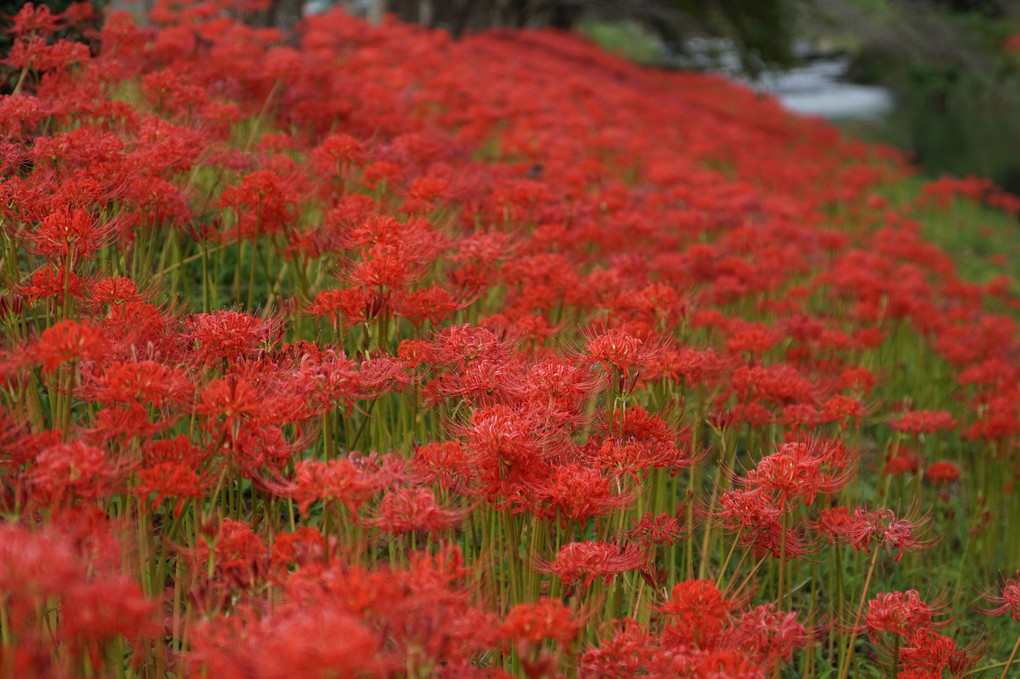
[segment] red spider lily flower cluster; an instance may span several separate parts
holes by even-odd
[[[710,580],[687,580],[676,585],[659,611],[663,618],[661,629],[657,632],[633,620],[619,621],[601,645],[586,652],[581,659],[581,676],[660,677],[672,676],[689,677],[714,676],[750,677],[762,676],[763,669],[788,658],[808,641],[807,629],[797,621],[796,614],[777,611],[774,605],[766,604],[742,611],[739,602],[725,598]]]
[[[953,677],[965,673],[987,652],[978,645],[962,649],[949,637],[937,631],[949,623],[935,620],[942,607],[925,603],[914,589],[909,591],[882,593],[869,601],[862,623],[883,662],[894,668],[899,676],[941,676],[947,669]]]
[[[1020,435],[1020,337],[1010,277],[968,282],[925,227],[972,200],[1015,217],[1018,201],[982,180],[944,178],[895,201],[914,171],[896,153],[849,140],[823,121],[792,118],[773,101],[717,77],[642,69],[609,56],[579,37],[554,31],[496,31],[459,38],[388,20],[375,27],[337,10],[306,18],[293,37],[238,21],[266,9],[263,0],[159,0],[144,27],[113,10],[98,25],[89,4],[57,12],[28,4],[9,20],[0,128],[0,676],[572,676],[765,677],[789,672],[832,676],[874,662],[915,677],[962,672],[982,654],[1008,656],[995,634],[957,641],[977,627],[960,583],[1014,568],[1020,554],[1016,530],[1016,448]],[[990,597],[990,613],[1017,617],[1015,577]],[[926,604],[903,580],[920,575],[948,593],[943,604]],[[869,653],[849,654],[863,628]]]
[[[853,546],[855,550],[871,553],[872,548],[883,547],[891,554],[895,553],[894,560],[899,562],[905,552],[925,549],[931,546],[931,541],[920,536],[929,521],[927,517],[921,519],[897,518],[893,510],[882,508],[872,511],[862,507],[854,510],[851,515],[845,508],[838,508],[824,512],[816,527],[821,532],[827,532],[839,539]]]
[[[985,612],[989,615],[1000,615],[1009,614],[1015,622],[1020,622],[1020,572],[1017,572],[1015,577],[1007,579],[1003,585],[1001,594],[994,594],[989,597],[989,601],[997,606]]]

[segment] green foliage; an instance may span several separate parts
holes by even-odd
[[[870,141],[892,144],[912,153],[915,161],[931,176],[976,174],[987,178],[1011,192],[1020,192],[1020,165],[1016,151],[1020,142],[1020,122],[1014,114],[1020,104],[1020,63],[1002,50],[1007,38],[1017,28],[986,2],[931,1],[919,26],[905,9],[890,1],[856,0],[854,4],[870,21],[869,25],[855,28],[859,42],[849,76],[855,82],[881,85],[890,88],[898,99],[895,111],[884,120],[853,124],[852,131]]]
[[[577,29],[600,45],[605,50],[639,64],[654,65],[661,63],[663,55],[662,44],[638,22],[628,21],[618,23],[586,20],[577,25]]]
[[[910,152],[916,161],[930,176],[975,174],[986,177],[1011,192],[1020,192],[1020,163],[1016,151],[1020,144],[1020,122],[1015,115],[1020,99],[1020,75],[1012,73],[993,79],[962,67],[939,67],[916,63],[884,77],[897,94],[898,104],[894,112],[885,120],[854,125],[853,131],[872,141],[894,144]]]
[[[733,40],[743,71],[753,76],[760,74],[766,67],[789,67],[795,62],[792,47],[795,31],[795,20],[792,3],[788,0],[672,0],[668,5],[700,22],[714,33]]]
[[[607,8],[593,9],[591,15],[578,27],[607,49],[639,63],[657,63],[662,59],[660,46],[654,44],[660,40],[672,51],[682,55],[686,51],[688,39],[695,36],[723,38],[729,41],[744,73],[756,77],[769,68],[784,68],[794,64],[793,43],[796,31],[794,4],[791,0],[655,0],[648,3],[622,2]]]

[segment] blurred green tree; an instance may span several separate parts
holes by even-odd
[[[795,6],[800,0],[371,0],[368,16],[378,18],[386,11],[394,12],[405,21],[446,28],[456,36],[467,30],[478,30],[494,27],[552,26],[567,29],[582,18],[612,21],[638,20],[659,35],[669,49],[682,52],[688,37],[694,36],[727,38],[744,71],[751,74],[759,73],[763,68],[790,65],[794,57],[792,47],[795,30]]]

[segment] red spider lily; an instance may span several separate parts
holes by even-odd
[[[361,505],[386,484],[385,480],[360,469],[349,459],[337,459],[327,463],[311,460],[301,460],[295,467],[295,476],[290,489],[286,492],[297,501],[301,512],[306,513],[311,503],[317,500],[329,501],[341,501],[356,519]]]
[[[322,563],[325,549],[325,540],[319,531],[306,526],[302,526],[292,533],[281,533],[276,535],[271,549],[270,560],[270,567],[277,584],[284,579],[290,566],[295,566],[302,568]]]
[[[238,466],[242,477],[256,481],[265,486],[263,475],[267,473],[270,478],[279,478],[285,469],[299,451],[307,447],[308,442],[307,437],[289,441],[280,426],[266,425],[258,425],[252,422],[245,422],[237,428],[236,432],[228,432],[220,452],[227,453],[230,464]]]
[[[810,524],[813,529],[826,536],[830,545],[841,539],[850,528],[854,520],[848,508],[843,506],[822,509],[819,513],[818,518]]]
[[[761,324],[749,323],[737,320],[730,324],[730,336],[726,341],[726,350],[733,354],[744,353],[758,356],[776,346],[780,339],[780,334]]]
[[[687,534],[689,528],[682,524],[680,518],[684,513],[682,507],[673,515],[663,513],[656,516],[649,512],[644,513],[639,520],[631,519],[634,528],[626,532],[626,536],[629,540],[633,540],[647,547],[666,544],[672,545]]]
[[[650,413],[640,406],[632,406],[624,410],[613,411],[612,422],[606,422],[603,429],[612,432],[618,432],[621,436],[640,440],[647,439],[666,441],[673,441],[681,444],[689,439],[689,432],[678,430],[663,419]]]
[[[762,676],[762,668],[737,649],[721,649],[705,652],[697,652],[674,658],[669,668],[679,676],[687,678],[704,677],[708,679],[753,679]]]
[[[1003,277],[978,285],[961,281],[951,259],[925,241],[917,205],[878,198],[907,172],[903,160],[845,139],[823,122],[790,120],[775,104],[717,79],[651,72],[611,59],[590,45],[551,32],[505,32],[456,40],[392,22],[376,28],[339,13],[306,18],[301,47],[281,47],[279,33],[233,21],[265,1],[161,2],[150,26],[135,28],[118,13],[105,20],[95,56],[49,35],[85,13],[83,5],[59,17],[34,8],[19,15],[12,65],[25,67],[18,94],[0,100],[0,212],[10,268],[0,309],[9,345],[0,350],[0,506],[36,544],[9,533],[8,562],[43,549],[53,557],[25,562],[40,572],[2,582],[7,653],[0,649],[0,675],[151,674],[250,676],[507,676],[498,665],[529,675],[630,676],[747,678],[778,674],[809,634],[790,612],[728,600],[707,580],[662,600],[680,565],[711,569],[731,542],[756,557],[802,558],[810,548],[795,513],[814,516],[812,536],[875,550],[864,586],[843,587],[846,568],[783,593],[824,617],[847,607],[831,598],[855,590],[862,599],[839,654],[851,668],[858,625],[873,613],[871,647],[915,678],[962,671],[981,649],[948,645],[917,601],[867,596],[890,577],[876,566],[882,544],[895,555],[925,545],[917,525],[884,512],[829,505],[857,467],[858,450],[807,434],[839,424],[869,442],[860,425],[882,420],[915,437],[947,431],[990,442],[980,475],[964,474],[952,445],[928,471],[933,482],[957,469],[961,496],[988,497],[971,524],[994,548],[1006,531],[993,520],[1011,489],[1011,447],[1020,429],[1017,323],[986,304],[1011,304]],[[578,619],[541,591],[545,578],[483,563],[513,535],[537,551],[525,560],[581,586],[632,567],[643,577],[620,578],[603,621]],[[226,236],[259,240],[252,279],[278,312],[265,317],[228,310],[236,249]],[[686,550],[684,513],[656,514],[677,492],[690,494],[698,520],[706,487],[727,540],[707,531]],[[390,566],[374,566],[386,534],[446,529],[472,557],[429,542],[430,557],[393,546]],[[712,469],[697,470],[717,435],[721,459],[754,460],[729,491],[711,486]],[[968,411],[872,412],[914,386],[918,402],[943,403],[955,383]],[[144,634],[146,601],[119,574],[138,576],[164,602],[164,634]],[[910,365],[925,342],[951,367],[944,380],[916,383]],[[886,475],[923,471],[919,453],[893,441],[883,450]],[[934,195],[972,194],[1011,211],[1017,201],[993,189],[949,182]],[[513,517],[509,532],[470,508],[483,497]],[[198,294],[207,313],[188,315],[156,299]],[[539,560],[550,544],[583,545],[551,565]],[[374,352],[351,360],[338,349],[358,337]],[[799,673],[825,673],[822,651],[797,663]],[[132,553],[106,548],[113,531],[128,530]],[[1015,616],[1009,585],[988,606]],[[346,449],[360,443],[396,452],[365,457]],[[156,288],[127,278],[128,270],[167,281]],[[769,574],[804,579],[805,569],[788,565]],[[879,379],[886,382],[875,407],[864,401]],[[567,649],[585,627],[594,646]],[[132,518],[131,529],[109,524],[107,514]],[[44,341],[47,325],[76,322]],[[580,327],[586,351],[570,351]],[[618,610],[642,620],[612,620]]]
[[[69,361],[90,360],[96,361],[106,357],[110,349],[110,344],[102,330],[86,321],[79,322],[66,319],[44,330],[38,341],[29,348],[29,355],[41,364],[44,373],[52,372],[61,364]]]
[[[562,548],[557,555],[553,563],[546,568],[558,576],[565,585],[583,581],[583,587],[588,588],[598,577],[607,583],[619,573],[640,569],[647,565],[649,557],[643,548],[637,544],[619,545],[610,542],[591,541],[587,542],[572,542]]]
[[[725,368],[725,362],[712,349],[702,350],[686,347],[666,348],[661,356],[655,361],[651,361],[653,372],[660,372],[664,375],[668,375],[688,386],[696,386],[709,383]]]
[[[668,469],[674,473],[697,464],[702,458],[702,453],[693,453],[689,450],[690,440],[690,430],[673,427],[661,418],[651,415],[641,407],[634,406],[626,409],[614,411],[611,418],[601,418],[597,423],[598,428],[608,436],[604,440],[592,437],[586,445],[585,454],[597,468],[609,470],[636,478],[647,475],[651,469]]]
[[[421,652],[425,656],[422,660],[424,667],[442,661],[453,667],[469,667],[475,655],[492,646],[497,622],[494,616],[471,605],[470,586],[465,583],[470,574],[458,548],[447,547],[432,555],[418,554],[413,556],[406,576],[401,578],[405,593],[400,606],[390,608],[389,622],[397,629],[403,630],[398,640],[404,656],[413,660]]]
[[[224,438],[234,425],[245,419],[255,418],[264,414],[269,416],[273,409],[267,394],[261,393],[249,381],[231,374],[226,378],[209,382],[202,391],[196,413],[213,416],[208,421],[207,426],[211,431],[223,428]]]
[[[110,305],[107,316],[102,319],[102,326],[110,336],[119,338],[122,346],[136,349],[145,356],[151,351],[159,350],[167,357],[181,357],[186,349],[175,334],[179,314],[172,309],[164,310],[148,302],[138,301]]]
[[[925,478],[930,482],[935,484],[944,486],[957,479],[961,473],[959,468],[953,463],[949,461],[940,461],[932,464],[924,473]]]
[[[37,534],[11,524],[0,525],[0,587],[5,593],[5,630],[27,648],[46,649],[37,676],[59,676],[62,661],[77,657],[77,662],[90,662],[98,670],[107,667],[108,651],[114,648],[117,638],[140,642],[155,637],[158,630],[154,603],[146,599],[136,584],[120,577],[118,572],[120,557],[115,544],[104,535],[111,527],[102,516],[91,529],[97,532],[90,541],[86,534],[74,535],[77,529],[69,518],[60,530],[47,527]],[[24,657],[5,653],[0,658],[0,669],[13,670]],[[55,608],[60,611],[59,624],[55,624],[44,611]],[[39,634],[44,619],[49,621],[45,637]],[[97,558],[89,558],[88,550],[96,550]]]
[[[920,538],[917,533],[924,528],[928,517],[919,520],[906,518],[897,519],[892,510],[881,508],[871,512],[864,508],[859,508],[854,511],[850,524],[838,527],[841,532],[840,537],[850,543],[857,550],[863,550],[870,553],[874,542],[880,547],[884,547],[891,553],[895,550],[894,562],[902,558],[904,551],[912,551],[924,549],[930,546],[931,542]]]
[[[798,497],[810,506],[818,494],[831,495],[845,487],[853,477],[854,469],[850,462],[853,456],[845,456],[839,444],[819,441],[813,444],[796,442],[781,444],[777,452],[764,458],[739,482],[743,485],[761,488],[771,493],[776,493],[783,503]]]
[[[820,425],[826,421],[826,417],[818,408],[811,404],[790,404],[785,406],[784,405],[782,417],[778,421],[795,429],[811,429]]]
[[[950,413],[943,411],[926,411],[922,410],[907,412],[900,418],[891,422],[889,427],[897,431],[908,432],[915,436],[925,433],[934,433],[940,431],[949,431],[957,426],[957,421]]]
[[[106,643],[119,637],[138,640],[155,637],[158,629],[154,616],[156,604],[145,597],[136,583],[127,580],[111,579],[81,585],[75,588],[65,600],[64,605],[61,635],[74,640],[74,643]]]
[[[22,465],[35,459],[41,451],[48,447],[61,443],[63,431],[58,430],[50,430],[38,433],[30,432],[25,424],[13,421],[7,413],[0,413],[0,449],[4,450],[4,455],[0,457],[0,467],[12,472]]]
[[[33,273],[27,283],[16,287],[15,291],[24,298],[31,305],[43,299],[52,299],[57,303],[62,303],[67,299],[78,301],[85,301],[89,283],[86,279],[77,275],[66,267],[62,265],[56,267],[46,266]]]
[[[195,472],[192,468],[176,462],[164,462],[152,467],[147,467],[139,470],[136,492],[140,498],[149,498],[154,492],[156,496],[152,503],[153,510],[159,506],[164,498],[176,498],[173,514],[175,518],[180,516],[185,498],[198,499],[205,496],[209,483]]]
[[[189,344],[194,344],[194,350],[201,360],[211,362],[219,360],[231,361],[250,356],[262,347],[274,345],[279,341],[283,331],[279,319],[263,320],[246,313],[233,311],[221,311],[205,314],[194,314],[186,320],[187,331],[185,337]]]
[[[33,493],[41,503],[56,507],[73,505],[77,501],[92,501],[107,497],[118,491],[123,483],[127,468],[125,464],[115,462],[103,449],[88,445],[79,441],[48,446],[38,454],[29,473]]]
[[[346,357],[345,353],[332,350],[320,350],[316,348],[302,353],[300,363],[295,377],[303,388],[305,396],[314,403],[313,414],[319,414],[338,405],[342,405],[349,411],[354,399],[364,397],[363,389],[356,363]]]
[[[762,666],[771,666],[781,660],[789,660],[793,653],[808,642],[809,636],[807,629],[797,621],[797,613],[777,611],[773,604],[765,604],[756,607],[740,615],[731,629],[727,631],[728,643],[755,659]]]
[[[233,239],[238,241],[244,238],[254,240],[261,234],[271,235],[280,232],[293,221],[293,211],[298,197],[292,186],[283,178],[273,171],[261,170],[247,175],[243,178],[240,186],[231,187],[224,191],[220,199],[220,206],[233,208],[237,215],[237,225],[234,231]]]
[[[341,319],[345,328],[371,321],[384,311],[385,304],[382,298],[365,287],[361,286],[343,289],[321,291],[307,307],[307,313],[316,316],[328,316],[332,325],[339,327]]]
[[[409,247],[403,243],[373,243],[364,250],[362,259],[353,265],[344,277],[352,284],[369,288],[401,289],[409,286],[417,281],[424,275],[425,263],[421,261],[419,253],[411,251]]]
[[[687,580],[674,586],[667,601],[658,610],[670,617],[664,632],[665,637],[677,643],[710,648],[718,639],[724,628],[728,625],[730,613],[736,608],[736,603],[725,598],[711,580]]]
[[[1003,585],[1001,594],[991,594],[986,596],[990,603],[996,604],[995,608],[987,609],[982,611],[985,615],[997,616],[1009,613],[1015,622],[1020,622],[1020,571],[1017,571],[1015,577],[1006,579]]]
[[[27,2],[10,21],[10,25],[5,31],[15,37],[19,37],[38,34],[45,36],[56,32],[60,24],[61,16],[52,14],[49,7],[42,5],[36,5]]]
[[[105,304],[116,303],[145,301],[148,295],[140,292],[134,282],[121,276],[112,276],[93,281],[88,293],[90,303],[97,307]]]
[[[159,408],[167,404],[183,404],[193,385],[185,371],[150,360],[138,361],[112,361],[105,364],[100,371],[96,368],[88,377],[82,391],[89,399],[103,403],[147,403]]]
[[[558,600],[542,597],[536,604],[518,604],[511,609],[499,629],[499,635],[507,639],[537,643],[546,640],[552,640],[564,645],[570,644],[578,634],[579,626],[572,612]]]
[[[732,390],[738,394],[743,402],[749,402],[755,396],[778,404],[797,403],[815,403],[815,387],[811,382],[793,367],[781,363],[770,366],[742,366],[733,371],[731,379]]]
[[[178,112],[185,115],[191,110],[197,109],[207,102],[208,94],[204,89],[194,85],[186,84],[179,74],[169,68],[152,73],[143,74],[141,81],[141,90],[143,95],[159,110],[166,112]]]
[[[919,471],[921,464],[921,458],[919,453],[915,450],[900,444],[892,444],[887,453],[886,463],[882,469],[883,476],[898,476],[902,474],[913,474]]]
[[[581,657],[579,665],[580,676],[587,677],[611,676],[629,679],[633,677],[648,676],[648,670],[657,654],[653,639],[648,629],[633,619],[617,619],[606,625],[609,636],[596,648],[588,649]]]
[[[372,630],[376,639],[385,639],[385,651],[374,656],[382,660],[395,659],[402,670],[444,665],[452,672],[465,671],[479,655],[498,643],[496,617],[474,607],[467,579],[470,574],[457,548],[446,548],[433,555],[413,554],[407,570],[390,570],[370,571],[359,566],[337,564],[324,571],[319,568],[302,568],[291,574],[285,584],[288,599],[296,609],[341,611],[355,615],[359,623]]]
[[[503,363],[481,358],[472,361],[457,373],[443,373],[426,385],[426,392],[435,393],[446,398],[460,398],[469,403],[476,405],[487,405],[525,402],[521,384],[523,377],[521,373],[523,367],[517,362]],[[545,405],[540,400],[531,404],[534,409],[544,409]]]
[[[320,145],[312,150],[312,157],[313,167],[317,174],[328,176],[334,173],[343,166],[362,162],[367,150],[364,144],[350,135],[341,133],[328,136],[323,139]]]
[[[360,364],[358,376],[362,397],[369,399],[376,398],[387,392],[400,392],[412,382],[412,378],[404,371],[400,361],[393,357],[386,355],[378,355],[365,360]]]
[[[196,677],[206,673],[227,679],[267,679],[293,673],[312,679],[371,677],[387,676],[391,662],[382,652],[379,636],[352,613],[334,607],[285,605],[276,610],[272,616],[261,618],[247,610],[204,622],[196,628],[186,661]]]
[[[162,417],[150,415],[149,408],[140,403],[128,403],[126,404],[115,404],[104,408],[96,414],[93,427],[82,432],[91,442],[105,446],[117,443],[124,444],[132,439],[147,440],[173,426],[181,417],[177,414]]]
[[[70,542],[54,529],[48,529],[36,534],[14,524],[6,523],[0,525],[0,534],[3,538],[0,542],[0,587],[11,595],[10,602],[16,623],[24,617],[34,615],[35,606],[51,597],[60,596],[74,586],[75,580],[81,576],[81,565],[75,555]]]
[[[716,516],[728,531],[737,533],[739,544],[746,548],[750,548],[754,557],[760,559],[769,554],[775,558],[783,558],[787,560],[799,560],[804,558],[808,553],[802,536],[795,530],[783,527],[782,516],[790,509],[787,502],[780,497],[775,497],[763,488],[755,488],[749,491],[739,490],[728,491],[721,496]]]
[[[246,523],[227,518],[217,525],[212,526],[211,536],[204,536],[198,543],[192,557],[193,565],[197,572],[203,572],[208,564],[212,563],[217,575],[217,586],[231,586],[250,587],[263,578],[267,569],[266,559],[267,553],[265,545]]]
[[[398,535],[414,531],[436,534],[462,522],[466,513],[464,510],[448,510],[440,507],[432,490],[425,488],[410,488],[391,491],[381,498],[378,509],[379,516],[365,520],[366,525],[377,527],[387,534]]]
[[[450,182],[448,178],[435,175],[428,175],[415,179],[408,192],[409,201],[405,201],[404,210],[408,212],[426,212],[433,210],[433,204],[446,195],[450,187]],[[421,206],[416,211],[415,206]]]
[[[39,73],[56,73],[77,63],[87,62],[90,56],[88,47],[82,43],[60,40],[50,44],[38,35],[32,35],[18,40],[13,44],[3,61],[7,65],[15,69],[30,69]]]
[[[870,394],[877,381],[877,377],[868,369],[861,367],[845,369],[840,377],[840,387],[846,389],[855,389],[865,394]]]
[[[956,650],[950,653],[948,665],[950,676],[957,677],[966,676],[976,663],[980,661],[988,655],[991,649],[991,637],[985,636],[980,636],[964,647],[957,646]]]
[[[610,329],[591,337],[586,348],[585,363],[602,364],[606,369],[618,371],[621,390],[626,390],[630,384],[631,369],[643,367],[644,363],[653,358],[660,350],[652,345],[645,346],[643,341],[623,331]]]
[[[512,352],[516,339],[513,334],[496,332],[488,328],[469,325],[447,326],[440,330],[435,342],[439,362],[461,370],[472,361],[481,358],[499,362],[511,361]]]
[[[927,182],[921,190],[921,199],[931,198],[944,207],[948,206],[956,195],[965,196],[978,202],[984,195],[994,187],[988,179],[972,176],[967,177],[943,177]]]
[[[930,673],[935,676],[940,676],[949,665],[957,650],[957,644],[947,636],[925,629],[923,629],[910,636],[906,644],[900,648],[900,659],[905,670],[917,670]]]
[[[395,314],[405,317],[416,327],[420,326],[426,319],[436,326],[462,306],[450,292],[434,284],[430,287],[413,291],[397,291],[388,302]]]
[[[941,673],[937,674],[921,669],[907,669],[897,672],[897,679],[938,679],[941,677]]]
[[[414,465],[416,473],[420,475],[425,482],[438,483],[441,489],[447,492],[461,493],[467,491],[475,477],[474,469],[470,459],[459,442],[448,441],[446,442],[433,442],[417,447],[415,453]]]
[[[933,620],[939,609],[922,601],[915,589],[904,592],[881,593],[869,600],[863,622],[870,635],[874,637],[879,634],[886,633],[908,638],[920,631],[933,628]]]
[[[461,264],[460,268],[449,274],[450,282],[465,291],[480,290],[490,286],[499,268],[498,261],[510,259],[515,254],[515,244],[513,238],[509,233],[497,232],[487,233],[478,232],[466,235],[458,244],[458,252],[451,257],[453,261]]]
[[[490,406],[475,410],[469,423],[460,429],[480,475],[482,490],[491,502],[499,497],[514,498],[520,486],[531,487],[542,485],[549,472],[549,453],[558,437],[557,432],[547,429],[547,423],[539,408],[513,408],[506,406]]]
[[[579,520],[608,515],[611,511],[627,506],[633,499],[633,493],[621,492],[619,482],[609,477],[604,476],[602,472],[575,464],[554,466],[541,486],[529,488],[538,506],[532,509],[536,515],[550,519],[558,518],[563,526],[568,519]]]
[[[102,222],[94,218],[84,210],[75,208],[61,207],[52,212],[44,219],[36,230],[25,234],[26,239],[31,243],[36,254],[46,257],[53,261],[72,267],[91,257],[92,253],[105,247],[110,241],[115,225],[109,221]]]
[[[352,228],[339,235],[338,246],[345,249],[367,248],[366,252],[373,252],[373,246],[393,249],[408,257],[408,262],[424,264],[432,261],[446,246],[445,238],[425,219],[415,218],[402,222],[388,216],[377,214],[372,214]]]
[[[861,419],[866,413],[866,409],[858,399],[837,393],[821,404],[821,414],[823,422],[840,422],[844,430],[848,427],[848,419],[859,425]]]
[[[581,416],[588,401],[600,388],[603,383],[589,371],[577,366],[569,359],[552,356],[530,367],[525,379],[526,399],[548,404],[550,416],[564,421]]]
[[[735,489],[724,493],[720,498],[720,506],[718,512],[718,517],[728,528],[742,532],[756,527],[777,523],[785,510],[781,503],[775,502],[765,488],[753,488],[749,490]]]
[[[585,455],[596,468],[627,476],[635,480],[645,476],[652,469],[669,469],[674,473],[697,463],[701,456],[693,456],[671,441],[649,441],[623,440],[613,437],[600,441],[593,437],[586,446]]]

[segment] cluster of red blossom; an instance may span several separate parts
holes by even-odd
[[[1018,201],[975,179],[938,181],[904,204],[882,194],[911,171],[894,153],[846,140],[828,124],[787,116],[776,103],[713,76],[643,70],[557,32],[492,32],[460,40],[392,22],[375,28],[337,11],[305,20],[299,48],[243,21],[259,2],[159,0],[146,27],[112,12],[98,31],[82,30],[90,5],[73,5],[62,15],[28,4],[12,19],[7,88],[0,96],[0,386],[0,677],[680,676],[685,677],[846,676],[853,668],[918,679],[1014,665],[1006,616],[1020,621],[1020,508],[1012,489],[1020,470],[1020,356],[1012,281],[1002,276],[980,285],[961,280],[950,257],[920,236],[924,218],[962,195],[1016,213]],[[974,604],[963,583],[984,589],[991,602]]]

